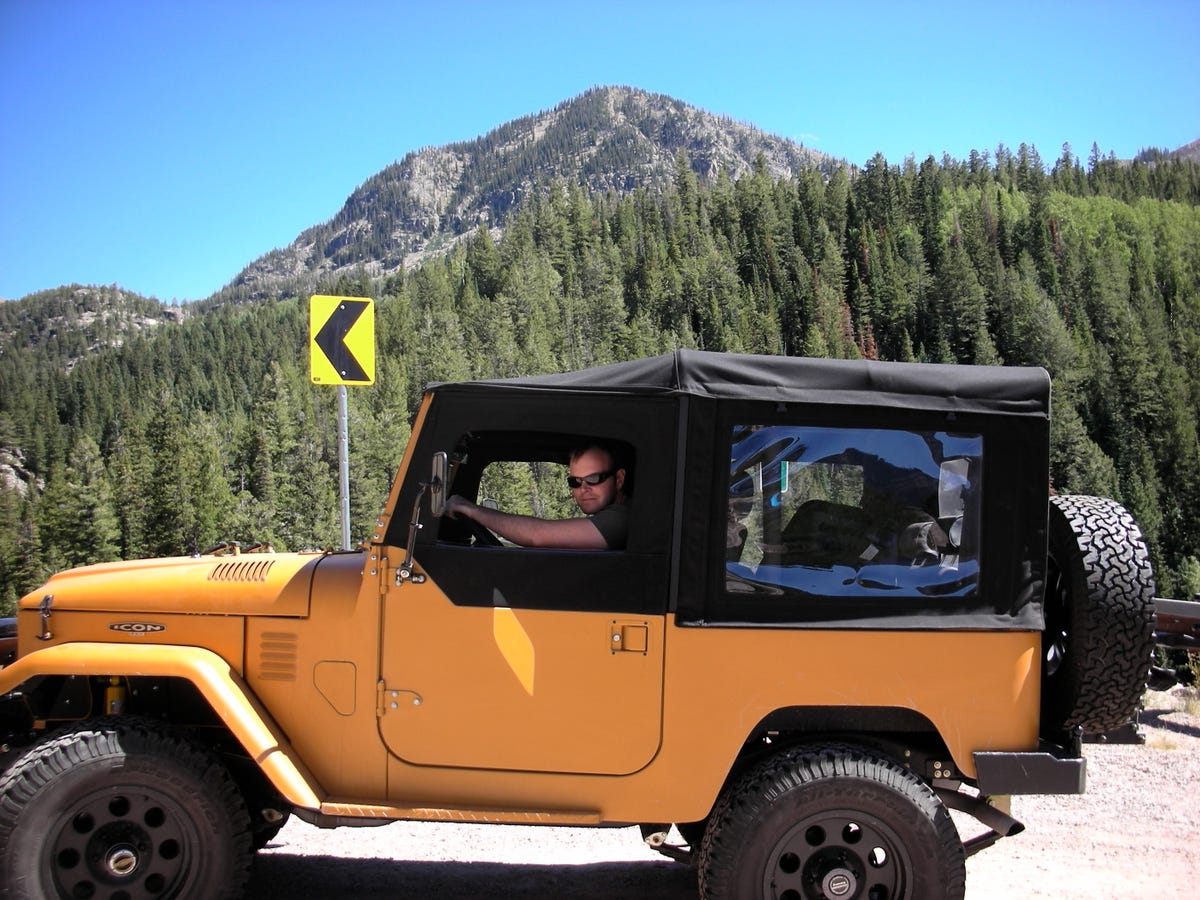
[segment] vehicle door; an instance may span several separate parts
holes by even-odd
[[[501,472],[502,484],[517,477],[523,458],[534,473],[564,458],[570,443],[594,437],[625,442],[632,455],[631,525],[628,545],[622,550],[592,552],[481,546],[471,542],[460,521],[426,518],[416,544],[417,583],[392,584],[384,600],[381,669],[381,733],[391,752],[410,764],[568,773],[625,774],[641,769],[653,758],[660,744],[664,649],[675,460],[674,405],[667,400],[620,402],[620,398],[513,400],[499,396],[483,406],[438,411],[421,437],[414,463],[423,473],[434,451],[447,450],[453,458],[450,491],[483,501],[490,470]],[[530,477],[529,491],[550,493]]]

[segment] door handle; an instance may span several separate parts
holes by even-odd
[[[630,623],[625,623],[614,621],[611,626],[610,635],[610,649],[613,654],[620,652],[629,652],[640,653],[644,655],[648,652],[648,624],[644,622]]]

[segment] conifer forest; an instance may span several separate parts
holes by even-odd
[[[549,180],[498,229],[467,229],[448,252],[387,277],[338,277],[317,292],[375,299],[377,384],[349,388],[352,537],[368,538],[406,447],[423,386],[430,382],[563,371],[660,353],[679,347],[746,353],[1046,367],[1053,379],[1052,481],[1055,491],[1113,496],[1131,509],[1152,546],[1160,596],[1187,596],[1200,590],[1200,177],[1196,162],[1152,156],[1123,163],[1095,152],[1082,164],[1068,149],[1052,163],[1025,146],[956,158],[811,165],[792,178],[773,178],[762,163],[744,176],[701,181],[681,151],[669,187],[591,194],[568,179]],[[53,571],[90,562],[200,552],[223,540],[266,541],[287,550],[338,546],[340,538],[335,390],[308,381],[308,291],[282,288],[270,299],[241,302],[210,300],[173,308],[118,288],[72,285],[0,304],[0,461],[17,475],[0,481],[0,616]],[[513,494],[537,492],[535,482],[516,478],[504,488]]]

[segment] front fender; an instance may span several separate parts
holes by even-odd
[[[321,807],[318,787],[281,732],[238,674],[218,655],[203,648],[171,645],[77,642],[50,646],[26,655],[0,671],[0,697],[7,694],[35,676],[136,676],[182,678],[192,683],[282,796],[294,806],[316,810]]]

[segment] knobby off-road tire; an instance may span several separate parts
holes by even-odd
[[[963,845],[947,810],[924,782],[894,762],[854,747],[802,747],[783,752],[752,770],[720,797],[700,847],[699,882],[703,900],[749,900],[756,897],[801,900],[864,898],[888,900],[961,900],[966,889]]]
[[[1114,500],[1086,496],[1052,496],[1049,504],[1049,558],[1045,607],[1046,627],[1043,638],[1042,734],[1080,728],[1087,733],[1101,733],[1121,727],[1133,720],[1146,685],[1154,643],[1155,588],[1149,554],[1141,532],[1130,514]]]
[[[0,846],[5,848],[0,864],[0,896],[22,900],[47,900],[51,898],[195,898],[199,900],[240,897],[249,873],[251,837],[248,813],[234,783],[214,755],[149,721],[114,716],[80,724],[45,740],[22,757],[0,778]]]

